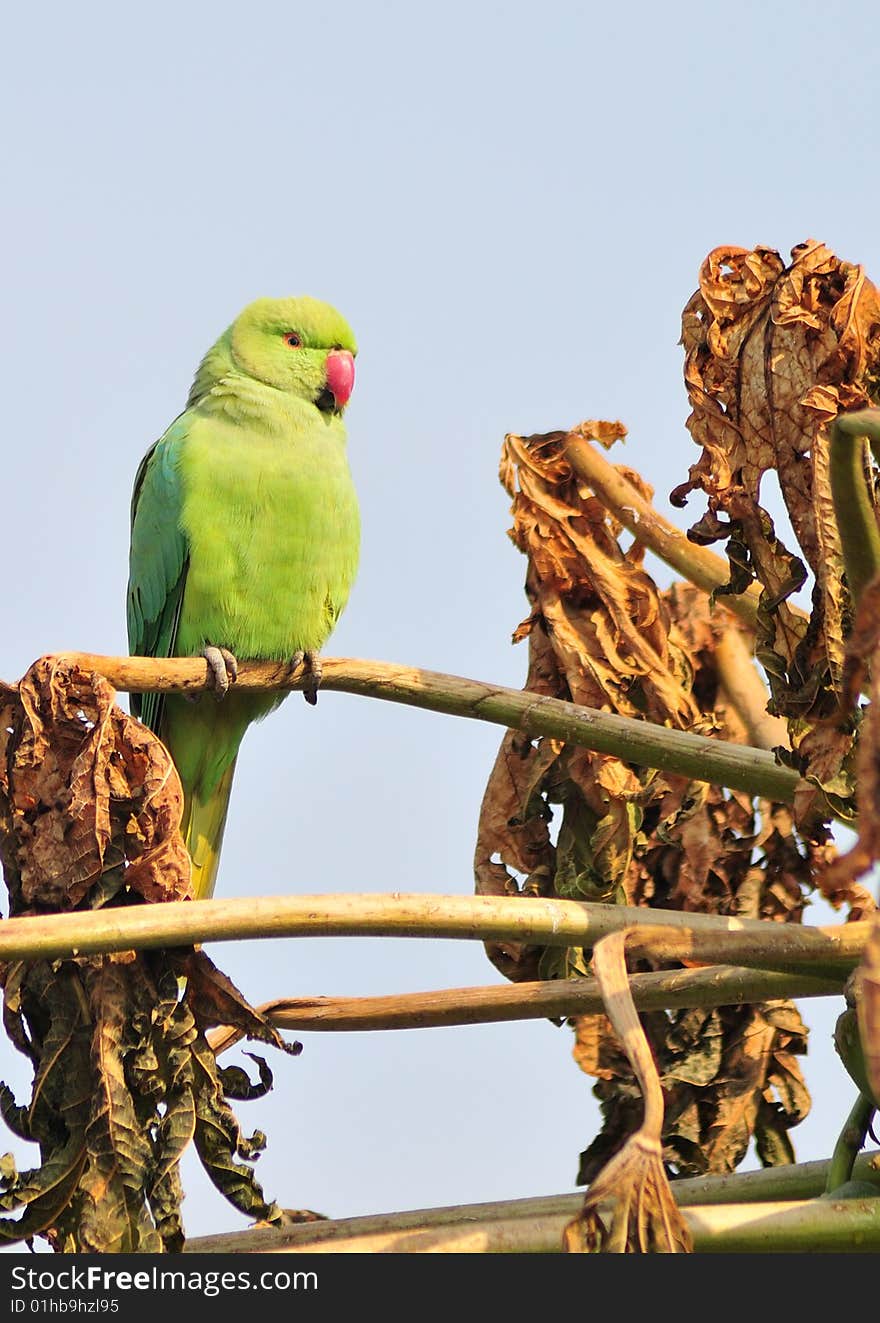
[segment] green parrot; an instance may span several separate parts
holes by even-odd
[[[184,410],[144,457],[135,480],[131,511],[130,569],[127,604],[129,650],[136,656],[206,656],[216,691],[191,700],[179,695],[132,695],[133,712],[166,743],[178,770],[186,797],[181,827],[192,861],[194,896],[204,899],[213,893],[236,758],[246,728],[278,706],[284,695],[235,692],[236,659],[294,660],[307,666],[306,698],[314,703],[320,676],[319,652],[347,602],[358,564],[360,527],[357,501],[347,460],[343,413],[353,389],[356,343],[348,323],[331,306],[308,297],[257,300],[245,309],[202,359]]]

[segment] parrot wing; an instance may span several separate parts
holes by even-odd
[[[165,657],[174,655],[188,566],[189,550],[180,522],[182,498],[179,462],[180,450],[187,437],[186,414],[180,416],[146,454],[138,469],[132,497],[130,566],[127,605],[129,651],[134,655]],[[131,695],[132,710],[145,724],[158,734],[164,703],[163,694]]]

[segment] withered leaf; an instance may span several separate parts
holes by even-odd
[[[513,499],[513,540],[529,557],[526,590],[532,610],[514,636],[529,638],[528,690],[690,729],[702,716],[690,690],[691,675],[685,650],[671,634],[666,601],[640,563],[642,550],[636,542],[625,555],[615,539],[620,530],[573,473],[564,455],[565,432],[527,438],[508,436],[501,462],[502,478]],[[644,800],[653,798],[657,777],[609,757],[581,749],[568,751],[552,740],[529,742],[511,732],[505,738],[483,800],[475,856],[476,889],[483,894],[543,894],[624,897],[629,882]],[[582,960],[560,951],[542,956],[532,948],[495,944],[488,947],[492,959],[509,978],[526,979],[551,973],[550,961],[567,970],[582,968]],[[623,436],[622,425],[591,422],[581,427],[607,444]],[[562,824],[554,844],[549,833],[555,805],[562,807]]]
[[[18,962],[2,967],[4,1025],[11,1040],[33,1063],[34,1079],[30,1103],[20,1106],[8,1088],[0,1085],[0,1110],[18,1134],[40,1146],[40,1166],[19,1173],[10,1157],[0,1172],[0,1240],[13,1241],[42,1234],[58,1252],[171,1252],[182,1248],[180,1159],[193,1140],[213,1181],[238,1208],[254,1217],[277,1218],[277,1206],[266,1201],[249,1165],[266,1142],[263,1135],[244,1137],[226,1099],[261,1097],[272,1085],[268,1065],[258,1060],[258,1083],[233,1067],[221,1072],[207,1043],[206,1031],[219,1022],[234,1025],[238,1033],[295,1053],[202,952],[173,950],[53,962]],[[166,749],[149,730],[117,708],[108,682],[62,659],[45,657],[31,668],[16,690],[0,690],[0,853],[14,914],[189,898],[190,862],[179,832],[182,803],[181,785]]]
[[[809,1110],[810,1099],[799,1068],[793,1059],[792,1052],[805,1053],[807,1031],[792,1003],[772,1003],[765,1006],[722,1009],[727,1024],[725,1048],[712,1094],[712,1112],[708,1127],[707,1170],[726,1172],[734,1171],[745,1155],[752,1135],[770,1128],[771,1108],[776,1131],[783,1133],[802,1120]],[[790,1145],[785,1150],[784,1161],[792,1161]],[[770,1148],[765,1143],[765,1156],[769,1156]]]
[[[493,894],[551,895],[799,922],[817,862],[834,856],[824,824],[811,820],[810,831],[800,832],[789,807],[754,801],[744,793],[630,765],[615,758],[548,740],[531,742],[512,732],[505,737],[484,796],[475,859],[476,890]],[[573,431],[505,439],[501,477],[513,501],[513,541],[527,555],[526,592],[530,610],[513,639],[529,638],[527,690],[727,740],[749,742],[746,720],[727,690],[715,652],[736,624],[700,590],[683,584],[661,593],[644,569],[638,539],[623,550],[619,525],[569,466],[565,453],[569,437],[598,439],[601,428],[590,422]],[[734,1007],[712,1012],[651,1013],[642,1020],[665,1086],[662,1160],[681,1172],[731,1171],[760,1127],[764,1154],[783,1158],[787,1130],[804,1115],[806,1091],[781,1026],[763,1017],[762,1008]],[[576,1059],[596,1079],[604,1126],[583,1155],[578,1180],[590,1183],[641,1123],[641,1098],[629,1065],[600,1015],[576,1019]],[[587,971],[584,951],[488,948],[498,968],[512,978],[555,977]],[[776,264],[767,253],[751,266],[752,289],[735,295],[748,302]],[[791,556],[779,560],[777,596],[799,576]],[[753,574],[749,544],[741,540],[744,587]],[[616,423],[601,441],[623,435]],[[765,536],[770,536],[769,522],[757,515]]]
[[[146,900],[180,899],[191,895],[190,864],[179,830],[183,799],[179,779],[169,754],[150,731],[115,705],[113,689],[105,679],[61,659],[43,658],[33,665],[18,686],[17,697],[7,699],[0,714],[0,845],[13,914],[27,910],[59,911],[79,907],[108,873],[123,870],[126,889]]]
[[[242,1212],[256,1219],[274,1224],[280,1221],[282,1214],[278,1204],[266,1202],[261,1187],[247,1163],[254,1160],[265,1146],[265,1136],[259,1131],[248,1137],[243,1134],[233,1113],[225,1101],[214,1055],[204,1040],[200,1039],[194,1044],[193,1057],[196,1110],[195,1143],[201,1162],[210,1178],[220,1192]]]
[[[545,777],[551,774],[560,750],[553,741],[543,740],[536,744],[509,730],[504,736],[484,796],[480,815],[474,862],[477,893],[488,895],[518,894],[517,873],[522,877],[524,894],[549,894],[555,863],[555,849],[551,843],[549,828],[550,809],[540,790]],[[495,965],[509,978],[520,981],[538,978],[539,949],[522,943],[487,943],[487,950]],[[534,661],[530,669],[530,681],[536,692],[551,693],[554,686],[555,661],[551,650],[532,648]]]
[[[258,1071],[258,1082],[252,1082],[246,1072],[240,1067],[233,1066],[220,1069],[218,1074],[226,1099],[249,1100],[262,1098],[271,1090],[273,1081],[272,1074],[264,1059],[248,1052],[244,1054],[256,1063]]]
[[[264,1135],[243,1136],[225,1094],[241,1099],[262,1096],[272,1085],[267,1064],[258,1061],[259,1082],[242,1087],[243,1072],[218,1068],[199,1019],[178,991],[179,952],[156,951],[124,964],[100,956],[63,962],[57,971],[43,963],[33,964],[22,986],[20,1012],[36,1045],[39,1064],[28,1119],[29,1137],[40,1145],[43,1162],[34,1172],[8,1173],[0,1191],[0,1210],[25,1209],[21,1217],[0,1219],[0,1236],[14,1241],[43,1231],[59,1251],[152,1252],[182,1248],[180,1158],[193,1139],[214,1184],[244,1213],[272,1219],[276,1206],[266,1202],[248,1164],[266,1143]],[[238,1017],[250,1027],[260,1022],[247,1017],[243,998]]]
[[[286,1043],[272,1023],[256,1009],[250,1005],[228,977],[209,958],[201,949],[184,953],[180,960],[180,970],[186,981],[185,998],[201,1027],[206,1028],[220,1025],[234,1028],[247,1038],[267,1042],[279,1050],[298,1056],[300,1049],[298,1045]]]
[[[768,673],[776,711],[788,718],[790,737],[804,775],[817,783],[817,794],[799,796],[796,813],[801,824],[826,808],[818,788],[836,782],[836,793],[853,800],[853,780],[841,781],[853,743],[853,727],[832,720],[843,685],[844,646],[850,608],[843,584],[843,561],[830,487],[827,425],[840,411],[868,404],[875,390],[880,362],[880,295],[859,266],[839,260],[821,243],[809,241],[794,248],[789,266],[771,249],[719,248],[710,253],[701,270],[699,288],[686,306],[682,321],[686,384],[692,410],[687,426],[702,452],[687,481],[674,490],[672,500],[681,505],[696,488],[708,496],[708,511],[692,532],[702,541],[711,522],[715,538],[729,538],[732,589],[739,591],[753,578],[762,585],[756,653]],[[777,537],[759,491],[766,472],[775,472],[800,552],[793,552]],[[808,621],[792,610],[788,600],[806,578],[807,565],[814,577],[813,607]]]
[[[20,1173],[9,1163],[0,1188],[0,1209],[7,1213],[22,1209],[21,1216],[0,1218],[0,1239],[11,1242],[31,1237],[54,1227],[74,1198],[87,1157],[85,1136],[90,1100],[88,1086],[91,1030],[84,996],[78,995],[76,973],[65,963],[54,974],[42,963],[29,966],[17,987],[20,1009],[16,1012],[30,1027],[28,1038],[36,1044],[32,1057],[37,1068],[29,1108],[15,1109],[19,1118],[27,1111],[27,1137],[41,1145],[41,1166]],[[12,1103],[10,1091],[4,1087],[5,1097]]]
[[[122,965],[104,960],[87,971],[86,982],[93,1017],[92,1072],[96,1090],[86,1131],[87,1161],[79,1187],[82,1197],[78,1235],[83,1251],[132,1253],[139,1249],[155,1251],[160,1248],[160,1239],[149,1221],[142,1192],[144,1176],[152,1160],[151,1144],[141,1124],[124,1070],[129,1002],[129,983]]]

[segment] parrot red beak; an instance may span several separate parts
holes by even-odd
[[[326,366],[326,379],[327,387],[334,397],[337,409],[344,408],[351,396],[354,384],[355,372],[353,355],[349,351],[343,350],[333,350],[327,355]]]

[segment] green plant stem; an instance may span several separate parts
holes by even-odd
[[[716,1205],[803,1201],[822,1195],[830,1164],[829,1159],[717,1176],[704,1176],[673,1181],[672,1190],[680,1207],[699,1208]],[[558,1231],[581,1210],[583,1195],[575,1193],[480,1204],[374,1215],[334,1222],[332,1226],[352,1232],[371,1233],[386,1231],[393,1227],[400,1231],[440,1227],[457,1222],[527,1222],[537,1219],[554,1223]],[[288,1236],[306,1237],[309,1227],[258,1228],[192,1239],[187,1243],[186,1252],[258,1252],[284,1248]],[[854,1177],[874,1183],[880,1196],[880,1154],[863,1154],[857,1160]]]
[[[736,789],[777,802],[791,803],[798,788],[807,785],[793,769],[777,764],[771,753],[584,707],[566,701],[449,675],[376,661],[324,658],[321,691],[341,691],[487,722],[535,736],[550,736],[637,764]],[[132,692],[199,692],[207,685],[207,663],[201,659],[110,658],[94,654],[72,653],[56,657],[104,675],[116,689]],[[302,688],[303,671],[286,663],[241,663],[235,687],[248,690],[288,690]]]
[[[876,455],[880,439],[880,410],[868,409],[838,416],[830,427],[830,466],[831,486],[849,588],[857,604],[864,589],[880,572],[880,535],[866,477],[867,445],[869,441]]]
[[[796,1164],[790,1164],[722,1175],[703,1176],[673,1181],[672,1187],[677,1201],[683,1206],[712,1204],[803,1200],[817,1198],[825,1192],[831,1160],[823,1159]],[[880,1151],[858,1155],[853,1171],[853,1178],[873,1184],[880,1197]]]
[[[711,1208],[689,1209],[685,1214],[693,1238],[696,1252],[734,1253],[827,1252],[876,1252],[880,1247],[880,1198],[833,1200],[820,1199],[801,1202],[772,1203],[757,1205],[718,1205]]]
[[[195,1238],[186,1243],[185,1253],[435,1252],[458,1253],[513,1252],[560,1253],[563,1226],[581,1209],[582,1195],[569,1195],[387,1214],[277,1227],[255,1228],[239,1232]],[[727,1203],[713,1201],[687,1203],[682,1197],[687,1181],[672,1185],[699,1252],[768,1252],[790,1250],[875,1250],[880,1247],[880,1197],[845,1201],[820,1199]],[[730,1187],[747,1178],[733,1176],[722,1179]],[[777,1176],[795,1169],[785,1168],[773,1172]],[[702,1178],[706,1186],[720,1178]],[[808,1165],[827,1168],[828,1163]]]
[[[449,897],[441,894],[355,894],[260,897],[151,904],[42,916],[13,917],[0,925],[0,960],[62,958],[76,955],[252,938],[345,936],[427,938],[538,942],[546,945],[591,948],[602,936],[625,927],[637,930],[627,949],[638,949],[643,935],[652,954],[712,962],[808,973],[811,977],[836,978],[847,975],[861,959],[872,925],[866,920],[821,928],[718,916],[532,897]]]
[[[873,1101],[862,1094],[859,1094],[845,1122],[834,1148],[827,1177],[826,1192],[830,1194],[851,1180],[856,1158],[864,1144],[875,1109]]]

